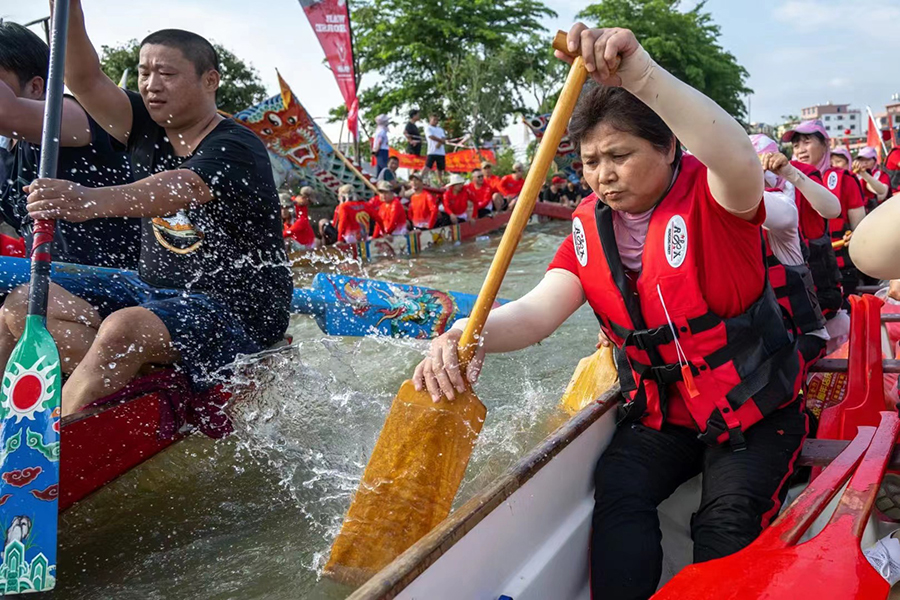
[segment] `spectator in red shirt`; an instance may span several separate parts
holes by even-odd
[[[450,176],[450,177],[442,198],[441,209],[442,214],[439,220],[439,227],[448,224],[455,224],[466,221],[468,217],[468,206],[473,200],[468,190],[465,186],[465,179],[457,173]]]
[[[503,199],[502,211],[513,207],[524,185],[524,166],[520,163],[516,163],[513,168],[513,173],[502,177],[499,182],[498,186],[498,190]]]
[[[596,194],[576,208],[572,229],[539,285],[525,296],[490,312],[474,360],[464,369],[459,365],[458,348],[466,318],[437,339],[412,378],[417,390],[427,390],[435,402],[452,401],[476,382],[486,353],[514,351],[541,342],[587,301],[614,344],[624,403],[615,432],[593,471],[596,494],[591,528],[590,569],[592,597],[613,600],[650,598],[658,587],[663,561],[657,506],[685,482],[703,473],[703,493],[690,523],[695,563],[730,555],[751,543],[779,510],[809,425],[800,400],[800,359],[767,279],[761,243],[763,176],[756,153],[741,125],[717,104],[660,67],[627,29],[589,29],[579,23],[568,33],[568,46],[578,50],[597,86],[585,90],[569,124],[569,136],[579,150],[588,182]],[[752,377],[765,380],[748,392]],[[681,154],[682,143],[692,154]]]
[[[471,181],[465,186],[471,196],[474,206],[472,215],[476,218],[482,218],[488,216],[493,212],[495,197],[499,199],[499,194],[486,182],[484,172],[480,169],[474,169],[471,174]]]
[[[394,192],[392,184],[387,181],[380,181],[377,185],[380,204],[376,213],[375,226],[373,237],[381,237],[385,235],[405,235],[407,231],[407,214],[401,202]]]
[[[428,190],[424,189],[421,176],[417,174],[413,174],[409,177],[413,192],[410,198],[408,212],[410,221],[415,229],[425,230],[434,228],[439,215],[439,211],[436,198]]]

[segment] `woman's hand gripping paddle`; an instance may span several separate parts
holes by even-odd
[[[0,388],[0,523],[5,533],[3,560],[0,570],[0,591],[3,595],[51,590],[56,582],[57,527],[60,444],[59,435],[61,376],[58,349],[46,326],[47,304],[51,258],[50,247],[54,237],[55,224],[51,221],[38,221],[34,228],[32,267],[28,312],[24,333],[9,358]],[[56,177],[63,98],[63,75],[70,0],[56,0],[52,23],[51,50],[41,149],[39,178]]]
[[[891,586],[870,564],[860,550],[860,540],[871,511],[900,427],[896,412],[882,412],[880,424],[873,434],[873,427],[860,427],[857,435],[847,447],[806,489],[777,520],[746,548],[730,556],[686,567],[654,596],[653,600],[792,600],[803,598],[862,600],[886,599]],[[855,468],[855,473],[826,527],[808,542],[795,544],[835,495]]]
[[[339,581],[358,584],[368,579],[427,533],[448,515],[485,417],[486,409],[471,389],[449,401],[445,399],[435,403],[427,391],[417,392],[408,379],[401,387],[392,406],[325,568],[326,574]],[[529,218],[587,76],[582,59],[576,56],[503,237],[459,344],[459,358],[463,370],[473,357],[487,317]],[[566,52],[566,34],[558,34],[553,46]]]

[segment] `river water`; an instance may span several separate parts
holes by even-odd
[[[241,366],[240,374],[254,382],[256,391],[236,409],[236,434],[220,442],[192,435],[70,509],[61,517],[58,586],[53,598],[94,600],[209,599],[341,599],[353,591],[321,577],[321,570],[395,393],[428,348],[427,341],[365,338],[334,338],[323,335],[309,317],[294,316],[289,332],[296,341],[289,351]],[[556,403],[579,359],[593,352],[598,324],[584,307],[546,341],[519,353],[489,356],[476,391],[489,411],[456,506],[473,496],[554,429],[562,419]],[[334,267],[341,272],[464,292],[478,292],[500,238],[496,237],[439,249],[416,258]],[[516,298],[538,282],[569,226],[561,222],[528,227],[500,292],[503,298]],[[296,273],[298,284],[308,284],[313,273]]]

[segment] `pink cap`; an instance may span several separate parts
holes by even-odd
[[[878,157],[876,149],[866,146],[859,151],[856,158],[872,159],[877,161]]]
[[[831,139],[825,128],[821,120],[816,119],[801,122],[798,126],[790,130],[786,131],[782,137],[782,142],[790,142],[795,134],[805,134],[820,133],[826,140]]]
[[[780,150],[776,142],[764,134],[755,134],[750,135],[750,139],[753,144],[757,154],[772,153],[779,152]]]
[[[845,148],[836,148],[831,151],[831,155],[839,155],[843,157],[847,160],[848,168],[852,164],[852,160],[850,152]]]

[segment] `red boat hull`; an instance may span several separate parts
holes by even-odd
[[[184,436],[178,433],[167,438],[160,435],[163,403],[158,393],[148,393],[89,414],[79,414],[63,425],[61,433],[61,455],[59,507],[62,511],[179,440]]]

